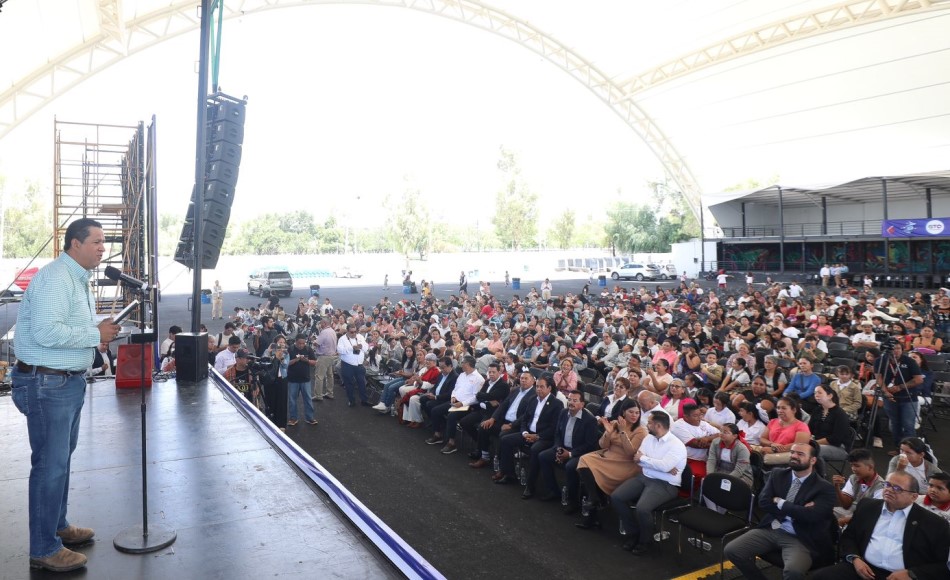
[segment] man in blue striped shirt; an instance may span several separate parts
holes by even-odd
[[[86,566],[86,556],[68,549],[63,545],[81,545],[93,540],[94,530],[70,525],[66,520],[71,455],[77,444],[81,411],[86,387],[84,372],[92,363],[95,345],[116,339],[120,329],[110,318],[97,324],[94,298],[90,290],[90,271],[98,266],[105,251],[105,237],[100,223],[87,217],[69,224],[65,236],[65,252],[35,275],[24,294],[18,313],[14,342],[17,362],[12,372],[12,397],[15,405],[26,417],[32,453],[29,492],[30,566],[57,572],[69,571]]]

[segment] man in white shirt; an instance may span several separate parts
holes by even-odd
[[[431,422],[434,430],[433,436],[425,441],[430,445],[449,440],[440,451],[445,454],[455,453],[456,449],[454,438],[457,427],[457,420],[447,421],[449,413],[465,413],[470,405],[474,405],[477,400],[476,396],[485,381],[484,377],[475,370],[476,360],[470,356],[464,356],[461,362],[461,372],[458,376],[449,402],[433,407],[430,411]],[[450,432],[445,432],[446,425],[450,428]]]
[[[804,290],[795,279],[789,286],[788,291],[790,298],[795,299],[799,298],[804,294]]]
[[[685,445],[670,432],[670,416],[662,412],[652,412],[648,418],[647,427],[650,435],[645,438],[635,456],[635,460],[641,467],[642,473],[621,484],[610,496],[613,508],[617,512],[628,538],[622,547],[638,556],[647,553],[652,542],[654,525],[653,510],[678,495],[682,474],[687,462],[687,451]],[[630,503],[635,503],[636,515],[633,509]]]
[[[631,384],[630,392],[632,393],[635,389],[639,389],[641,380],[647,375],[641,368],[641,362],[639,358],[635,356],[631,356],[627,362],[626,367],[620,369],[614,379],[623,378],[630,380]],[[636,383],[634,381],[631,377],[635,377]]]
[[[824,264],[820,270],[819,274],[821,278],[823,288],[824,287],[828,287],[830,278],[831,274],[829,264]]]
[[[592,366],[598,369],[605,377],[614,368],[619,352],[619,348],[617,344],[606,330],[603,334],[602,343],[595,347],[591,360],[593,361]]]
[[[547,277],[541,285],[541,297],[543,301],[547,302],[551,298],[553,287],[549,279]]]
[[[168,357],[175,343],[176,335],[182,332],[181,326],[174,325],[169,328],[167,339],[163,340],[160,346],[160,356],[163,358]]]
[[[642,318],[644,322],[652,322],[657,319],[659,315],[654,309],[653,304],[647,302],[644,313],[642,314]]]
[[[706,471],[706,463],[709,448],[713,440],[720,436],[720,430],[714,427],[703,419],[704,413],[700,407],[694,404],[685,404],[683,408],[683,418],[676,420],[671,427],[671,433],[686,445],[687,461],[695,477],[705,477]]]
[[[861,324],[861,332],[854,335],[851,340],[853,346],[857,348],[861,347],[874,348],[878,348],[880,345],[876,338],[876,336],[873,332],[873,324],[869,321],[863,321]]]
[[[914,503],[920,490],[915,479],[904,471],[896,471],[888,475],[884,487],[883,500],[865,499],[859,504],[849,525],[845,528],[840,541],[840,549],[844,561],[817,571],[810,576],[817,580],[838,580],[852,578],[886,578],[895,580],[935,578],[947,578],[947,563],[950,550],[950,531],[945,520]]]
[[[870,320],[875,317],[878,317],[885,321],[890,322],[899,321],[899,318],[892,316],[877,308],[874,304],[869,302],[865,311],[862,315],[866,320]]]
[[[221,373],[224,373],[228,368],[236,363],[235,354],[242,344],[238,337],[232,335],[228,340],[228,347],[216,354],[214,368]]]
[[[652,412],[657,411],[669,414],[660,404],[662,397],[660,394],[646,390],[642,390],[637,396],[637,401],[641,411],[640,425],[646,427]],[[670,420],[671,424],[673,420],[671,416]]]
[[[370,406],[366,389],[364,360],[369,348],[364,336],[357,333],[356,324],[350,323],[346,325],[346,333],[340,337],[337,343],[337,349],[341,362],[341,377],[347,394],[348,406],[353,407],[355,403],[356,390],[358,389],[362,406]]]

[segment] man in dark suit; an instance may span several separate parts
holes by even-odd
[[[766,578],[755,563],[756,556],[779,550],[783,553],[783,578],[803,578],[814,562],[829,559],[833,548],[830,525],[835,521],[833,513],[836,497],[835,488],[815,471],[819,451],[818,444],[811,442],[792,445],[789,469],[775,469],[757,498],[759,506],[765,513],[758,528],[751,530],[725,546],[725,557],[733,562],[746,578],[761,580]]]
[[[475,461],[470,462],[469,466],[476,469],[483,468],[491,463],[491,439],[510,432],[510,425],[520,416],[524,413],[525,408],[535,391],[535,380],[528,367],[524,367],[518,382],[521,388],[512,390],[502,403],[495,409],[490,418],[484,420],[478,425],[477,438],[477,451],[469,457]],[[500,475],[497,471],[494,475]]]
[[[849,524],[843,533],[840,543],[842,562],[822,569],[811,576],[817,580],[884,579],[898,580],[907,579],[945,579],[949,577],[947,565],[950,548],[950,528],[946,520],[915,503],[919,490],[917,480],[908,472],[896,471],[887,476],[883,494],[884,500],[868,498],[859,503]]]
[[[512,386],[502,378],[502,363],[494,362],[489,364],[487,372],[487,378],[476,396],[477,404],[470,407],[470,411],[458,420],[459,427],[473,439],[477,439],[479,424],[490,418],[496,410],[509,394]],[[471,459],[478,459],[477,455]]]
[[[554,446],[540,453],[539,458],[540,468],[546,491],[540,500],[550,501],[560,497],[555,474],[555,465],[563,465],[566,472],[567,496],[572,501],[578,496],[579,480],[576,473],[577,463],[582,455],[598,449],[600,436],[597,421],[593,414],[584,408],[583,392],[575,389],[567,392],[568,406],[560,414],[557,424]]]
[[[437,382],[430,392],[425,394],[420,395],[420,404],[423,415],[428,417],[431,413],[431,409],[439,405],[449,402],[458,377],[458,373],[454,368],[454,361],[449,357],[442,357],[439,361],[439,366],[441,375]]]
[[[525,495],[530,498],[539,469],[538,457],[541,452],[553,446],[557,425],[557,419],[564,405],[552,392],[551,384],[542,376],[536,380],[535,396],[530,398],[522,414],[510,425],[510,433],[502,436],[499,445],[500,473],[492,477],[497,484],[505,484],[517,481],[515,474],[514,453],[524,445],[530,445],[530,457]]]
[[[116,369],[116,356],[112,353],[108,342],[102,342],[95,348],[93,364],[90,368],[89,376],[114,376]]]

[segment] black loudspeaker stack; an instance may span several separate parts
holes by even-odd
[[[175,337],[175,356],[176,378],[177,382],[196,383],[208,377],[209,354],[208,347],[208,333],[178,333]]]
[[[209,96],[206,132],[207,136],[205,182],[201,211],[202,233],[200,243],[194,243],[196,193],[194,188],[179,242],[175,254],[175,260],[189,268],[194,266],[192,251],[201,252],[203,269],[215,269],[218,260],[229,220],[241,159],[246,107],[246,99],[236,99],[220,92]]]

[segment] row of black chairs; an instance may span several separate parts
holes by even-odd
[[[873,288],[884,288],[923,289],[935,289],[946,286],[950,286],[950,276],[918,274],[871,274]],[[863,287],[865,274],[854,274],[848,273],[845,277],[851,286],[859,288]],[[820,274],[812,274],[806,279],[810,284],[820,285],[822,281]],[[832,279],[830,283],[834,284]]]

